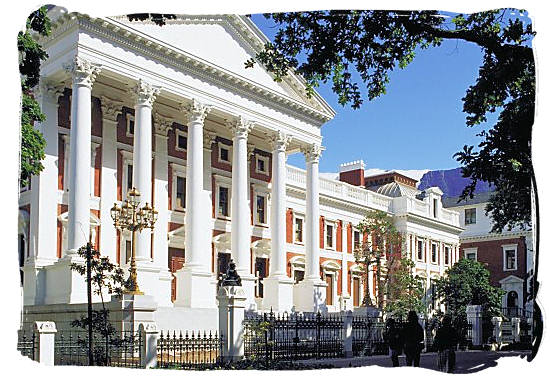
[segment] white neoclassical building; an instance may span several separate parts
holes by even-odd
[[[129,189],[135,186],[141,193],[141,202],[153,204],[159,215],[153,230],[142,230],[136,240],[137,277],[140,288],[158,304],[159,325],[180,313],[215,313],[217,277],[233,258],[247,294],[247,307],[254,309],[313,311],[322,308],[332,311],[359,305],[364,294],[374,295],[376,287],[365,293],[353,255],[353,247],[362,238],[355,229],[367,209],[380,209],[393,215],[399,230],[406,234],[406,251],[417,263],[417,271],[428,283],[458,259],[459,214],[441,207],[441,191],[435,187],[420,194],[413,179],[394,173],[365,179],[363,162],[342,164],[339,180],[319,177],[319,160],[323,151],[321,127],[336,114],[318,94],[306,97],[304,81],[293,73],[279,83],[259,65],[246,69],[243,63],[262,49],[267,39],[248,17],[233,15],[180,16],[161,27],[147,21],[129,21],[125,16],[92,18],[78,13],[67,14],[57,7],[50,11],[53,22],[51,35],[40,40],[50,57],[43,63],[37,95],[47,120],[38,126],[47,141],[44,169],[20,194],[19,242],[25,308],[86,302],[84,279],[69,268],[78,258],[75,251],[91,239],[100,252],[127,269],[132,246],[130,234],[115,228],[109,212],[114,203],[122,203]],[[287,154],[302,153],[306,161],[306,171],[286,164]]]

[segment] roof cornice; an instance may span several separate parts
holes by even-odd
[[[114,18],[94,18],[84,14],[76,13],[68,13],[58,18],[52,25],[52,33],[46,37],[39,37],[39,42],[46,46],[61,35],[76,26],[88,31],[98,34],[150,57],[190,71],[195,75],[204,77],[232,88],[237,92],[244,92],[248,95],[268,103],[277,105],[278,110],[290,113],[296,117],[312,121],[319,126],[333,118],[335,113],[323,100],[320,104],[317,98],[318,108],[277,92],[191,54],[138,31]],[[214,22],[227,21],[234,29],[240,18],[240,16],[228,15],[206,16],[188,16],[207,22]],[[263,46],[258,37],[241,30],[240,34],[255,50]],[[299,92],[297,80],[287,79],[286,83]],[[168,20],[167,23],[182,23],[184,19]],[[289,81],[294,81],[290,85]]]

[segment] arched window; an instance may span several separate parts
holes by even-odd
[[[517,308],[518,304],[517,302],[518,300],[518,295],[516,291],[509,291],[507,295],[507,307],[510,308]]]

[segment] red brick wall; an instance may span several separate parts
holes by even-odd
[[[212,163],[212,167],[231,172],[232,168],[230,163],[220,162],[218,160],[218,154],[219,148],[217,144],[214,144],[212,148],[212,154],[211,159]],[[232,144],[231,140],[223,139],[217,136],[217,143],[222,143],[226,145],[231,146]],[[231,161],[233,157],[232,155],[232,151],[230,151],[231,157],[230,155],[230,159]]]
[[[70,101],[71,89],[65,88],[63,95],[59,99],[58,104],[59,102],[58,113],[58,122],[59,126],[66,128],[70,128]]]
[[[266,152],[255,149],[256,154],[252,156],[250,163],[250,177],[256,179],[261,180],[267,182],[271,182],[272,170],[272,159],[271,154]],[[256,162],[257,154],[268,158],[267,174],[257,173],[256,170]]]
[[[95,136],[102,137],[102,115],[101,108],[100,99],[96,97],[92,97],[91,102],[92,107],[91,112],[91,134]]]
[[[343,235],[342,222],[340,219],[337,223],[336,236],[336,251],[342,251],[342,237]]]
[[[290,261],[293,257],[297,256],[301,256],[299,255],[306,257],[302,254],[294,253],[290,252],[287,252],[286,255],[286,262],[287,276],[290,277],[291,277],[291,265]]]
[[[293,210],[289,208],[288,208],[286,212],[286,242],[289,243],[293,243]]]
[[[339,180],[356,186],[364,186],[365,182],[364,174],[364,170],[362,169],[355,169],[357,170],[348,171],[339,173]]]
[[[490,283],[495,286],[500,286],[499,281],[511,275],[513,275],[526,280],[526,249],[524,237],[510,239],[485,241],[470,243],[462,243],[460,246],[460,257],[464,257],[464,249],[477,247],[477,260],[481,263],[485,264],[490,272]],[[517,270],[511,271],[503,271],[504,262],[502,245],[506,245],[507,244],[517,244]]]
[[[186,160],[186,151],[178,150],[176,150],[176,133],[175,131],[173,132],[169,132],[168,135],[167,145],[168,147],[168,155],[171,156]],[[181,124],[177,123],[173,123],[173,128],[178,129],[182,131],[187,132],[187,127]]]
[[[353,249],[353,234],[352,227],[351,223],[348,223],[347,226],[347,251],[348,253],[352,253]]]
[[[320,241],[320,249],[323,249],[324,247],[324,230],[325,220],[323,216],[320,216],[319,223],[319,228],[320,226],[319,232],[320,238],[319,243]]]
[[[58,135],[58,189],[63,191],[64,187],[63,188],[64,181],[64,175],[65,153],[65,143],[61,135]]]
[[[117,133],[117,141],[130,145],[133,145],[133,136],[127,136],[126,131],[127,118],[127,114],[134,115],[134,110],[127,107],[122,107],[122,116],[118,116]]]

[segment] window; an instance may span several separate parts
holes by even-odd
[[[417,243],[417,260],[422,261],[424,260],[424,253],[423,246],[423,242],[422,240],[418,240]]]
[[[267,275],[267,259],[265,258],[256,257],[255,264],[256,277],[258,278],[256,282],[256,297],[264,298],[264,289],[263,280]]]
[[[431,245],[431,262],[433,263],[437,263],[437,244],[433,243]]]
[[[468,208],[470,209],[465,209],[465,225],[475,224],[476,222],[476,208]]]
[[[127,114],[126,117],[126,134],[128,137],[132,137],[134,134],[135,123],[135,119],[133,115],[129,114]]]
[[[437,199],[433,199],[433,214],[434,218],[437,218],[438,205],[438,201]]]
[[[360,236],[360,232],[358,231],[354,231],[353,234],[353,241],[354,249],[359,247],[361,243]]]
[[[176,150],[186,150],[187,148],[187,143],[188,139],[186,134],[180,130],[176,130]]]
[[[450,247],[446,246],[445,245],[444,251],[445,249],[444,256],[444,264],[447,265],[450,263]]]
[[[294,283],[296,284],[303,280],[304,278],[305,271],[303,270],[296,270],[295,268],[294,273]]]
[[[218,214],[224,217],[229,217],[229,191],[228,187],[221,186],[219,187],[218,198]]]
[[[267,158],[263,156],[256,155],[256,172],[259,173],[267,174],[268,172],[268,158]]]
[[[297,217],[295,219],[295,228],[294,226],[295,234],[295,242],[302,243],[303,243],[303,222],[304,222],[303,218]]]
[[[464,250],[464,255],[466,259],[477,261],[477,249],[468,249]]]
[[[506,249],[505,252],[505,270],[515,270],[517,269],[516,262],[516,250],[514,249]]]
[[[218,145],[219,147],[219,161],[222,162],[229,163],[230,161],[230,150],[229,146],[219,143]]]
[[[218,277],[221,276],[227,272],[229,265],[231,257],[231,254],[227,253],[218,253],[217,260],[217,267]]]
[[[180,210],[185,209],[185,200],[186,182],[186,178],[180,176],[176,176],[176,185],[175,204],[175,208]]]
[[[263,195],[257,195],[256,198],[256,215],[257,223],[262,224],[266,224],[266,215],[265,211],[266,205],[266,197]]]
[[[326,243],[325,248],[333,249],[334,247],[334,225],[332,224],[328,224],[327,222],[326,227]]]
[[[325,282],[327,283],[326,292],[326,305],[333,305],[334,299],[334,275],[332,274],[326,273],[325,276]]]

